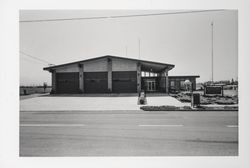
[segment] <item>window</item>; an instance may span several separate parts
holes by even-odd
[[[180,85],[181,89],[185,89],[185,85],[184,82],[186,81],[180,81]]]
[[[170,84],[171,87],[174,87],[175,85],[175,81],[171,81]]]

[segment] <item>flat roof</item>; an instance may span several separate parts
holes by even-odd
[[[183,75],[179,76],[167,76],[170,78],[199,78],[201,76],[197,75]]]
[[[162,63],[158,62],[143,60],[138,59],[128,58],[116,56],[108,55],[104,55],[106,56],[102,56],[89,59],[79,61],[63,64],[52,66],[46,67],[42,69],[45,70],[49,70],[60,67],[74,64],[88,62],[86,61],[91,61],[100,59],[105,58],[115,58],[128,60],[135,61],[142,63],[156,64],[170,67],[169,70],[175,67],[175,65],[171,64]]]

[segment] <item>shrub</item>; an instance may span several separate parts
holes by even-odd
[[[186,110],[190,110],[193,109],[189,106],[183,106],[182,109]]]
[[[191,98],[180,98],[180,101],[183,102],[191,102]]]
[[[145,111],[166,111],[177,110],[180,108],[173,106],[143,106],[139,108]]]
[[[223,104],[227,105],[228,103],[228,105],[232,104],[236,104],[231,100],[227,100],[223,99],[225,100],[216,100],[215,103],[218,104]]]

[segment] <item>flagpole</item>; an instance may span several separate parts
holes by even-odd
[[[214,53],[213,49],[214,51],[213,46],[213,21],[211,24],[211,59],[212,63],[211,61],[212,71],[212,84],[214,82],[213,75],[214,75],[213,68],[214,64],[213,66],[213,61],[214,57],[213,59],[214,55]]]

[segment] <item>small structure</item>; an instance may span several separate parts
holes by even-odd
[[[188,79],[184,81],[184,86],[186,91],[191,91],[192,87],[192,82],[191,84],[190,79],[189,81]]]
[[[140,105],[144,105],[147,104],[146,94],[145,91],[142,90],[139,94],[138,97],[138,103],[136,104]]]
[[[191,85],[192,89],[194,92],[196,89],[196,78],[197,78],[201,77],[197,75],[193,76],[169,76],[169,80],[170,92],[176,92],[185,91],[187,89],[187,85]],[[185,82],[186,80],[186,84]]]
[[[194,107],[199,107],[200,105],[200,94],[198,93],[192,93],[191,98],[191,106]]]

